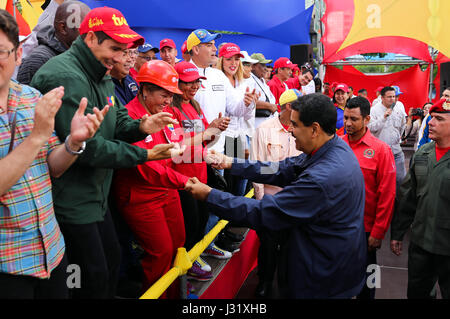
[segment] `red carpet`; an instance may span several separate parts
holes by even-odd
[[[200,299],[233,299],[236,295],[249,274],[257,265],[257,259],[259,244],[259,240],[254,230],[249,230],[244,241],[243,242],[240,247],[240,251],[233,255],[233,256],[213,282],[203,293],[200,297]]]

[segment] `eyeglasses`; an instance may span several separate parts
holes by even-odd
[[[138,56],[138,54],[137,50],[128,50],[127,53],[130,57],[137,56]]]
[[[180,80],[179,82],[185,84],[187,86],[201,85],[201,81],[199,78],[198,80],[190,82],[185,82]]]
[[[138,57],[139,57],[147,61],[156,60],[157,60],[157,57],[156,56],[152,57],[138,55]]]
[[[17,48],[14,48],[10,50],[0,50],[0,60],[4,60],[9,58],[10,54]]]

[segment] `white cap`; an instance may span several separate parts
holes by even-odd
[[[258,63],[259,63],[259,61],[255,59],[252,59],[249,55],[247,51],[240,51],[240,53],[245,57],[241,58],[240,57],[241,62],[245,62],[253,64]]]

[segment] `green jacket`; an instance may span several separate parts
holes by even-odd
[[[436,161],[435,142],[430,142],[419,149],[411,159],[412,163],[408,174],[400,189],[398,209],[395,211],[391,225],[391,240],[402,240],[405,233],[411,226],[411,241],[425,250],[431,253],[442,255],[450,256],[450,152],[448,152],[441,158],[439,162]]]
[[[87,97],[88,103],[86,113],[92,113],[95,106],[101,109],[107,104],[112,105],[95,136],[87,141],[86,149],[69,169],[59,178],[52,179],[55,211],[58,221],[63,223],[84,224],[102,221],[107,208],[107,199],[112,179],[113,169],[132,167],[145,162],[147,158],[147,150],[128,144],[144,139],[146,135],[139,131],[140,120],[132,120],[128,115],[127,109],[115,98],[114,85],[110,76],[105,76],[107,69],[98,61],[79,36],[69,50],[51,59],[39,69],[33,78],[30,85],[44,94],[54,88],[61,85],[66,89],[62,105],[56,116],[55,123],[55,130],[62,143],[70,132],[71,119],[78,108],[81,97]]]

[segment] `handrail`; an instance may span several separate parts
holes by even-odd
[[[226,220],[220,220],[209,233],[205,235],[203,239],[199,241],[188,253],[184,247],[178,248],[173,267],[149,288],[139,299],[158,299],[171,284],[180,276],[185,275],[192,266],[192,262],[196,260],[228,223]],[[251,198],[255,192],[252,188],[245,197]]]

